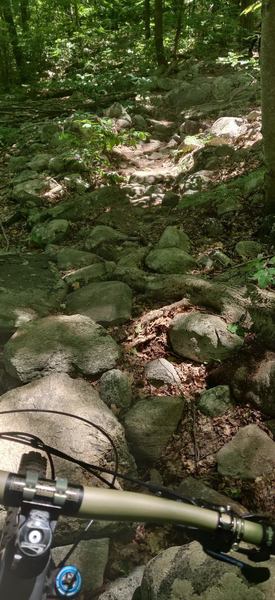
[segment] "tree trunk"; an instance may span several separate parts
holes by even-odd
[[[144,0],[144,25],[145,39],[150,39],[151,35],[151,26],[150,22],[151,12],[150,0]]]
[[[23,54],[19,44],[16,27],[13,16],[11,3],[10,0],[0,0],[0,7],[9,35],[15,61],[19,77],[22,83],[25,79],[25,75],[24,70],[25,64]]]
[[[155,26],[155,42],[156,54],[157,62],[159,66],[167,64],[164,47],[163,38],[163,0],[155,0],[154,14]]]
[[[21,0],[20,4],[21,20],[22,29],[25,34],[28,33],[29,27],[30,10],[29,9],[29,0]]]
[[[275,4],[274,0],[263,0],[262,7],[262,32],[261,55],[262,100],[262,125],[266,171],[265,188],[265,199],[266,209],[268,213],[275,213],[275,65],[274,61],[275,51]]]
[[[176,3],[176,11],[177,15],[176,28],[174,43],[173,53],[175,58],[177,55],[179,42],[181,34],[183,21],[183,16],[184,0],[177,0]]]

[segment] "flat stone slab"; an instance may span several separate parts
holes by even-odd
[[[66,296],[67,286],[60,276],[58,272],[46,256],[35,254],[0,254],[0,340],[7,340],[17,327],[25,323],[38,317],[47,315],[50,311],[58,309],[60,304]]]
[[[19,328],[4,347],[4,362],[7,373],[20,383],[25,383],[49,374],[62,372],[72,375],[79,373],[88,376],[99,374],[114,367],[120,355],[119,346],[103,327],[84,315],[57,315],[35,320]]]
[[[104,325],[123,323],[131,318],[132,302],[132,293],[131,289],[127,284],[117,281],[107,281],[109,282],[92,283],[80,289],[73,292],[67,296],[67,312],[71,314],[74,313],[83,314],[88,316],[95,321]]]

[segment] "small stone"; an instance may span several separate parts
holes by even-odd
[[[189,252],[190,248],[190,240],[187,234],[182,231],[182,230],[175,226],[167,226],[161,236],[157,244],[157,248],[179,248],[185,252]]]
[[[131,378],[129,374],[118,369],[112,369],[103,374],[100,380],[100,396],[103,401],[110,407],[114,404],[119,408],[124,409],[129,408],[131,404],[132,400]]]
[[[57,242],[64,239],[68,231],[69,227],[69,222],[64,219],[56,219],[44,224],[39,224],[34,227],[31,232],[30,238],[32,242],[38,246],[43,247],[47,246],[49,244]]]
[[[229,386],[225,385],[221,385],[202,392],[198,401],[198,407],[201,412],[207,416],[211,417],[215,417],[223,414],[229,409],[233,407],[230,394],[230,390]]]
[[[181,380],[175,368],[172,363],[163,358],[162,358],[151,361],[145,365],[145,375],[146,379],[155,385],[162,385],[165,383],[172,384],[180,384]]]
[[[131,318],[132,302],[132,292],[129,286],[119,281],[109,281],[107,282],[99,282],[93,283],[73,292],[67,296],[67,309],[70,314],[83,314],[88,316],[92,319],[104,325],[123,323]]]

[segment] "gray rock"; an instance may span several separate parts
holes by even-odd
[[[212,91],[212,84],[204,79],[204,81],[193,83],[189,83],[185,82],[171,90],[165,97],[165,101],[168,106],[175,108],[179,110],[197,105],[203,104],[211,99]]]
[[[132,267],[140,267],[143,263],[144,258],[148,252],[148,248],[139,247],[133,248],[124,246],[125,247],[120,254],[119,260],[117,264],[117,268]]]
[[[223,446],[216,455],[218,466],[218,470],[222,475],[245,480],[253,480],[266,474],[270,474],[274,473],[275,463],[275,442],[262,430],[256,424],[251,424],[241,428],[231,441]]]
[[[192,256],[182,250],[178,248],[157,248],[150,251],[145,260],[146,266],[151,270],[160,273],[185,273],[195,268],[196,263]]]
[[[12,254],[5,254],[0,257],[0,284],[1,288],[0,305],[0,338],[5,340],[14,332],[15,328],[20,326],[27,322],[40,316],[45,316],[52,310],[56,310],[66,295],[67,287],[60,277],[56,269],[45,256],[39,255],[24,254],[20,255]]]
[[[145,365],[145,375],[146,379],[155,385],[162,385],[165,383],[172,384],[180,384],[181,380],[173,364],[163,358],[160,358],[155,360],[151,361]]]
[[[26,180],[21,183],[16,184],[13,188],[12,193],[12,197],[16,200],[20,201],[21,197],[27,194],[36,195],[46,190],[47,186],[45,179],[33,178],[35,179]]]
[[[71,413],[94,422],[108,432],[117,447],[120,458],[120,469],[127,472],[134,473],[134,461],[129,453],[125,439],[123,427],[119,423],[114,415],[100,398],[96,390],[86,381],[79,379],[71,379],[67,374],[61,373],[49,375],[8,392],[1,397],[1,410],[9,410],[13,411],[18,408],[55,410]],[[86,424],[63,415],[31,413],[27,412],[16,414],[16,430],[27,432],[38,436],[46,443],[72,456],[76,456],[80,460],[90,463],[103,465],[111,467],[113,463],[113,455],[110,451],[110,441],[94,428],[89,429]],[[17,470],[22,450],[21,445],[0,439],[0,468],[13,471]],[[73,483],[86,484],[95,479],[83,472],[75,465],[59,458],[54,458],[57,472],[61,476],[66,477]],[[10,415],[1,415],[1,426],[4,431],[14,430],[14,412]]]
[[[82,576],[82,592],[92,593],[103,586],[104,574],[107,565],[109,552],[109,540],[105,538],[98,540],[90,540],[86,541],[82,540],[78,545],[74,551],[72,557],[73,564],[79,569]],[[54,548],[51,552],[56,565],[60,563],[70,549],[69,545]]]
[[[86,315],[98,322],[102,324],[112,324],[123,323],[131,318],[132,302],[132,293],[130,287],[124,283],[117,281],[111,281],[107,282],[93,283],[73,292],[67,296],[67,311],[71,314],[77,313]]]
[[[122,117],[125,113],[126,112],[125,108],[118,102],[114,102],[105,112],[106,116],[112,118],[118,118]]]
[[[63,372],[72,375],[79,373],[86,375],[96,375],[115,366],[120,354],[119,347],[113,339],[103,328],[88,317],[83,315],[74,315],[70,316],[58,315],[35,320],[18,329],[4,347],[4,361],[6,372],[20,383],[26,383],[36,378],[50,374]]]
[[[202,170],[192,174],[187,177],[184,181],[184,186],[185,190],[190,191],[188,192],[193,191],[197,192],[202,191],[208,188],[209,184],[212,180],[213,175],[211,171]]]
[[[223,414],[229,409],[233,407],[230,394],[230,390],[229,386],[225,385],[221,385],[202,392],[198,401],[198,407],[201,412],[206,415],[212,417],[218,416]]]
[[[132,126],[132,122],[131,118],[128,114],[124,114],[122,118],[117,119],[115,123],[115,127],[118,132],[126,129],[130,129]]]
[[[179,129],[180,133],[184,135],[184,136],[189,135],[196,135],[200,130],[200,123],[191,119],[186,119],[181,125]]]
[[[132,396],[131,379],[129,374],[118,369],[112,369],[103,374],[100,380],[100,396],[103,401],[110,407],[113,405],[121,409],[125,409],[130,407],[132,400]]]
[[[107,586],[106,591],[98,597],[98,600],[133,600],[135,591],[138,589],[141,583],[144,571],[144,566],[139,566],[134,569],[127,577],[122,577],[118,579],[114,582]]]
[[[255,241],[249,240],[245,241],[241,241],[236,244],[235,249],[236,253],[243,259],[256,258],[262,251],[262,245],[259,243]]]
[[[169,335],[173,350],[182,357],[201,362],[208,362],[225,360],[241,348],[243,344],[243,339],[229,331],[225,322],[221,317],[215,315],[196,312],[192,312],[179,316],[175,317],[170,326]]]
[[[103,260],[95,254],[79,250],[75,248],[67,247],[58,248],[49,246],[46,250],[48,255],[56,259],[57,266],[60,270],[65,271],[75,268],[75,269],[95,264],[100,264]]]
[[[233,139],[233,140],[245,134],[247,130],[247,126],[242,118],[230,117],[220,117],[216,122],[215,120],[214,124],[210,127],[209,133],[219,137],[221,137],[229,141]]]
[[[167,226],[161,236],[157,244],[157,248],[178,248],[185,251],[185,252],[189,252],[190,248],[190,240],[187,234],[182,231],[182,230],[175,226]]]
[[[159,458],[170,437],[175,430],[180,420],[183,411],[184,401],[183,397],[169,396],[155,396],[139,401],[127,412],[124,423],[126,436],[133,453],[136,458],[152,462]]]
[[[274,596],[275,588],[275,561],[272,557],[268,562],[260,563],[256,566],[267,567],[271,569],[272,574],[269,580],[262,583],[253,583],[247,581],[238,567],[215,560],[206,554],[198,542],[194,542],[180,547],[171,547],[159,554],[149,562],[145,568],[141,589],[141,600],[233,600],[269,600]],[[232,553],[232,557],[240,559],[238,553]],[[256,565],[250,562],[251,567]]]
[[[133,126],[134,126],[136,130],[141,131],[146,131],[148,128],[146,119],[141,115],[139,114],[135,114],[132,119]]]
[[[77,192],[80,194],[85,192],[90,189],[90,184],[78,173],[73,173],[66,175],[64,178],[64,183],[65,185],[68,190]]]
[[[50,244],[63,240],[66,236],[69,229],[69,222],[64,219],[55,219],[47,223],[37,225],[32,229],[30,237],[31,241],[35,244],[41,247],[44,247]]]
[[[189,476],[187,477],[185,477],[179,486],[176,491],[182,495],[186,497],[200,499],[206,503],[210,503],[221,506],[230,506],[237,514],[242,515],[247,515],[247,509],[238,502],[234,500],[226,495],[221,493],[205,484],[202,480]]]
[[[110,279],[116,267],[116,263],[107,261],[105,262],[102,261],[88,266],[83,267],[67,274],[64,279],[69,286],[83,286],[93,282],[105,280],[109,278]]]
[[[116,230],[111,227],[103,225],[99,225],[94,227],[88,236],[85,242],[85,246],[87,250],[92,250],[97,248],[101,244],[111,243],[111,244],[127,240],[127,236],[124,234]]]
[[[29,157],[23,156],[12,156],[9,161],[8,165],[10,170],[14,172],[18,172],[25,168],[27,165],[29,161]]]
[[[33,170],[38,172],[41,171],[47,170],[51,156],[49,154],[43,153],[38,153],[32,158],[30,162],[28,162],[28,167]]]
[[[233,392],[235,396],[239,401],[250,402],[265,414],[275,417],[275,353],[267,352],[261,361],[248,367],[244,366],[239,367],[235,373],[233,378],[232,385]]]
[[[211,258],[216,266],[221,266],[221,265],[226,267],[230,265],[232,262],[230,258],[224,253],[220,250],[215,250],[215,251],[211,253]]]

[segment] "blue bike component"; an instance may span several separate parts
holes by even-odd
[[[79,571],[74,565],[63,566],[56,576],[55,585],[58,596],[65,598],[75,598],[80,591],[82,584],[82,580],[81,575]]]

